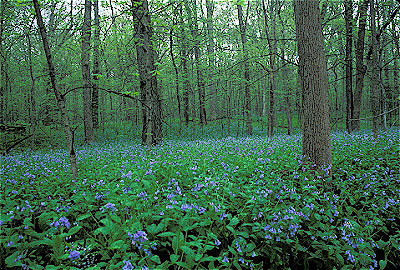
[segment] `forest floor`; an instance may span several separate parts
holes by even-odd
[[[332,187],[326,188],[326,176],[301,161],[301,136],[278,135],[271,138],[260,136],[237,138],[186,140],[166,140],[160,145],[149,149],[132,142],[111,142],[77,147],[79,180],[71,180],[66,150],[52,150],[17,152],[1,157],[0,204],[0,269],[55,269],[377,269],[400,269],[400,198],[399,129],[388,129],[375,138],[367,131],[351,134],[340,132],[332,133],[333,167]]]

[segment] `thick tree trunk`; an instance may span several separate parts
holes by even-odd
[[[352,0],[345,0],[344,3],[345,11],[344,15],[346,32],[346,44],[345,67],[345,76],[346,98],[346,128],[349,133],[351,133],[353,129],[352,126],[353,122],[349,119],[354,119],[353,89],[352,88],[353,79],[352,81],[353,74],[352,63],[352,50],[353,46],[352,35],[353,37],[352,29],[353,25],[352,21],[353,19]]]
[[[324,43],[322,31],[321,16],[318,0],[311,0],[307,1],[299,0],[294,0],[294,7],[297,43],[299,59],[299,78],[302,91],[303,103],[303,109],[302,126],[303,136],[302,140],[303,144],[303,155],[311,160],[310,162],[320,168],[324,166],[332,167],[332,159],[330,143],[330,128],[329,109],[327,64],[324,49]]]
[[[379,116],[378,118],[379,110],[379,85],[380,69],[379,71],[378,46],[379,46],[377,38],[376,21],[376,9],[374,0],[370,0],[370,7],[371,41],[371,55],[368,60],[368,64],[370,68],[371,72],[371,80],[370,84],[371,98],[372,124],[372,128],[374,136],[376,136],[379,128]]]
[[[91,27],[91,0],[85,0],[84,21],[82,27],[82,44],[81,65],[83,84],[83,110],[84,126],[85,142],[89,144],[94,141],[94,134],[92,112],[92,88],[90,78],[90,49]]]
[[[157,85],[156,68],[154,63],[155,55],[152,42],[153,31],[149,12],[147,0],[135,1],[137,0],[132,0],[132,8],[134,19],[135,36],[138,41],[136,44],[136,50],[139,73],[142,108],[142,123],[143,127],[142,132],[142,143],[147,146],[151,146],[160,142],[162,138],[162,119],[161,102],[158,84]]]
[[[356,87],[353,98],[355,99],[353,104],[354,108],[353,119],[355,119],[352,124],[353,130],[360,130],[360,118],[361,114],[362,94],[364,86],[364,78],[367,68],[364,62],[364,55],[365,37],[366,21],[367,17],[368,1],[370,0],[363,0],[359,7],[359,14],[358,37],[355,45],[356,67]]]
[[[247,40],[246,39],[246,24],[243,19],[243,15],[242,6],[238,4],[237,6],[240,31],[241,37],[243,60],[244,73],[245,85],[245,92],[244,90],[245,95],[244,114],[246,123],[246,127],[247,135],[251,136],[252,134],[252,124],[251,111],[251,107],[250,86],[249,88],[250,79],[248,61],[248,53],[246,45]],[[248,2],[249,6],[250,2]]]
[[[214,8],[214,4],[213,0],[206,0],[207,18],[207,35],[208,39],[207,46],[208,59],[209,63],[208,74],[208,90],[211,96],[210,101],[210,117],[212,121],[218,117],[218,106],[219,102],[218,95],[216,87],[216,82],[214,78],[215,76],[215,50],[214,33],[213,16]]]
[[[92,91],[92,113],[93,127],[98,129],[99,123],[99,100],[98,81],[101,74],[99,56],[100,58],[100,52],[99,48],[100,44],[100,26],[99,5],[98,0],[93,0],[94,23],[93,56],[93,79],[94,81]]]
[[[42,17],[38,0],[33,0],[34,7],[38,25],[46,57],[49,70],[50,79],[53,92],[57,101],[58,108],[60,112],[64,128],[64,132],[66,137],[66,141],[68,148],[71,169],[73,178],[76,180],[77,178],[77,169],[76,154],[74,148],[74,135],[70,126],[70,122],[68,114],[66,107],[65,96],[61,94],[57,87],[56,80],[56,75],[51,53],[47,38],[45,26]]]

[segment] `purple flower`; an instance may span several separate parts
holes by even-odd
[[[225,256],[224,255],[224,259],[221,261],[224,262],[228,263],[229,261],[227,257]]]
[[[78,251],[71,251],[69,257],[72,261],[73,260],[80,258],[80,252]]]
[[[129,232],[128,231],[128,235],[130,238],[134,238],[132,240],[133,245],[134,244],[136,243],[136,241],[142,243],[148,240],[147,235],[147,233],[143,231],[138,231],[133,235]]]
[[[70,228],[70,223],[66,217],[62,217],[57,221],[55,221],[50,224],[50,225],[55,227],[58,228],[60,226],[64,226],[68,228]]]
[[[115,207],[115,204],[111,203],[107,203],[107,204],[100,208],[101,211],[102,209],[103,213],[105,209],[110,209],[112,212],[117,211],[119,210]]]
[[[9,244],[7,246],[9,247],[13,245],[15,243],[11,241],[7,243]]]
[[[215,241],[215,243],[218,247],[221,243],[217,238]]]
[[[128,261],[124,261],[124,265],[125,264],[122,269],[125,270],[130,270],[134,269],[134,267],[129,260]]]
[[[228,216],[224,213],[220,215],[220,220],[222,220],[226,217]]]

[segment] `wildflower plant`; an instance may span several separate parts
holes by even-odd
[[[0,269],[264,269],[283,269],[287,268],[320,269],[400,269],[400,192],[398,152],[399,129],[390,129],[374,137],[367,131],[352,134],[332,133],[333,164],[332,171],[332,187],[324,189],[325,171],[319,172],[301,158],[301,136],[278,135],[270,138],[263,136],[234,138],[187,140],[166,140],[161,145],[148,149],[132,142],[111,142],[77,148],[80,161],[79,180],[70,180],[67,155],[60,150],[19,153],[0,157],[1,170],[0,187]]]

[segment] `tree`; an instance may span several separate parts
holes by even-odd
[[[242,6],[239,2],[237,6],[240,31],[242,50],[244,71],[245,89],[244,91],[245,97],[244,112],[246,124],[247,135],[252,136],[252,127],[251,108],[250,86],[249,88],[250,78],[248,62],[249,55],[246,46],[246,23],[243,19],[243,15]],[[250,4],[248,1],[248,8]]]
[[[99,49],[100,43],[100,23],[99,8],[99,4],[98,0],[93,0],[94,23],[93,56],[93,78],[96,83],[93,83],[92,96],[92,105],[91,103],[92,111],[92,115],[93,127],[96,128],[98,127],[99,117],[99,95],[97,82],[101,74],[100,67],[99,57],[100,53]]]
[[[139,74],[140,86],[140,95],[142,106],[142,143],[147,146],[151,146],[157,144],[162,139],[162,116],[160,95],[156,77],[157,71],[154,63],[155,55],[152,40],[153,33],[147,0],[132,0],[132,11],[134,19],[134,24],[136,44],[136,51]]]
[[[215,68],[215,50],[213,16],[214,8],[214,4],[213,0],[206,0],[207,16],[207,23],[206,21],[207,28],[207,35],[208,39],[207,46],[208,59],[209,63],[208,62],[209,67],[208,74],[208,84],[209,92],[211,96],[210,103],[210,118],[213,120],[217,118],[218,103],[218,99],[216,87],[216,82],[214,78]]]
[[[365,33],[367,15],[368,3],[369,0],[364,0],[359,7],[359,16],[358,35],[355,46],[356,66],[356,86],[354,96],[354,111],[353,115],[354,119],[354,123],[352,124],[353,130],[360,130],[360,122],[361,110],[362,94],[364,86],[364,78],[367,68],[364,62]]]
[[[318,0],[302,1],[304,0],[294,0],[294,8],[299,65],[299,80],[302,91],[303,112],[302,123],[302,151],[304,156],[310,159],[310,162],[319,168],[332,165],[332,159],[330,143],[329,99],[328,98],[328,85],[327,64],[324,52],[324,43],[322,31],[321,16]]]
[[[91,144],[94,140],[94,136],[92,106],[92,88],[90,78],[90,51],[91,25],[91,0],[85,0],[84,21],[82,27],[82,47],[81,64],[83,83],[83,110],[84,124],[85,142]]]
[[[34,7],[38,26],[43,45],[49,71],[51,86],[56,99],[59,111],[60,111],[67,143],[69,155],[71,169],[73,178],[76,180],[77,178],[77,169],[76,154],[74,148],[74,135],[70,125],[70,121],[67,109],[66,108],[65,95],[61,93],[58,89],[56,82],[56,74],[48,41],[45,27],[41,13],[40,6],[37,0],[33,0]]]
[[[377,35],[375,2],[374,0],[370,0],[370,13],[371,35],[371,45],[370,49],[371,53],[368,59],[369,64],[371,71],[371,81],[370,85],[371,93],[371,100],[372,120],[373,126],[372,128],[374,136],[376,136],[378,131],[379,125],[379,120],[378,116],[379,112],[379,105],[378,107],[379,101],[380,73],[378,59],[378,49],[379,43]]]
[[[275,0],[271,0],[270,6],[271,24],[271,34],[268,28],[267,11],[265,5],[264,0],[261,1],[262,6],[264,15],[265,31],[268,43],[270,56],[269,63],[270,71],[269,78],[270,82],[269,97],[269,101],[268,124],[268,136],[272,136],[274,127],[274,95],[276,91],[276,87],[275,60],[277,52],[276,31],[276,13],[277,13],[274,9],[276,8],[276,4]]]
[[[352,19],[353,14],[352,9],[352,0],[345,0],[344,3],[345,13],[344,13],[346,33],[346,40],[345,67],[345,71],[346,105],[346,128],[349,133],[351,133],[353,129],[352,127],[353,122],[349,119],[353,119],[354,112],[353,95],[353,91],[352,87],[353,81],[353,76],[352,59],[353,61],[352,52],[353,45],[352,40],[353,35],[352,30],[352,23],[353,17]]]

